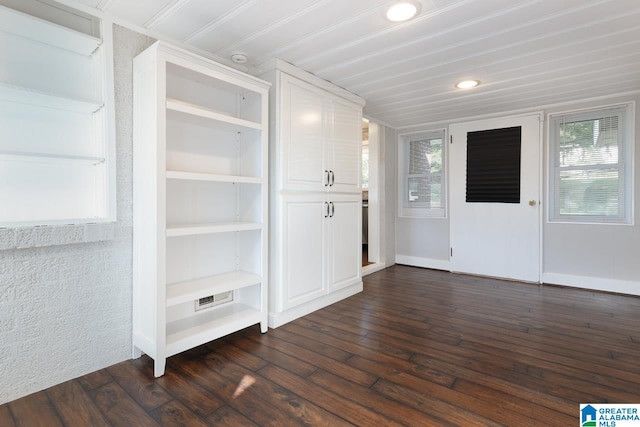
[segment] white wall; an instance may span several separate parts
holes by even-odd
[[[397,192],[396,173],[396,146],[397,134],[394,129],[380,125],[381,137],[381,148],[380,152],[381,160],[381,180],[383,183],[383,190],[381,193],[381,198],[384,208],[382,223],[382,234],[380,243],[385,257],[383,261],[387,267],[395,264],[396,244],[396,196]]]
[[[116,224],[32,228],[0,230],[0,404],[130,358],[131,354],[132,226],[132,58],[154,41],[117,26],[114,31],[117,163],[117,194],[118,220]]]
[[[634,225],[605,225],[550,223],[546,221],[546,198],[548,193],[546,179],[546,160],[543,161],[545,181],[543,187],[543,206],[545,213],[543,224],[543,262],[542,281],[548,283],[581,287],[640,295],[640,263],[637,258],[640,251],[640,206],[636,203]],[[429,218],[404,218],[396,217],[396,241],[397,249],[396,262],[431,268],[449,269],[449,220]],[[537,108],[531,111],[544,111],[545,115],[550,113],[576,110],[633,101],[637,101],[636,112],[634,191],[634,201],[640,200],[640,143],[640,96],[634,94]],[[398,130],[398,134],[449,127],[449,123],[435,123],[427,126]],[[544,136],[545,158],[546,159],[547,133],[545,128]],[[449,170],[448,174],[461,172]],[[513,114],[507,111],[504,116]],[[451,122],[467,121],[462,119]]]

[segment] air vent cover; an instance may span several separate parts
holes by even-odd
[[[233,291],[230,291],[222,293],[213,295],[201,298],[195,301],[195,311],[198,311],[216,306],[222,304],[233,301]]]

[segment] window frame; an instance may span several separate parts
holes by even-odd
[[[553,113],[548,114],[547,127],[548,142],[547,146],[548,158],[547,164],[548,196],[547,222],[555,223],[633,225],[634,213],[634,187],[633,178],[634,174],[635,118],[635,101],[592,108]],[[573,122],[593,120],[612,115],[617,115],[622,141],[618,148],[623,154],[622,159],[618,157],[618,162],[613,164],[590,164],[579,166],[561,167],[559,162],[558,137],[560,123],[568,121]],[[619,203],[622,207],[617,216],[573,214],[560,214],[560,172],[570,170],[584,170],[586,169],[595,170],[618,169],[618,176],[623,178],[622,184],[619,188]]]
[[[447,218],[447,205],[448,201],[447,192],[447,169],[448,155],[447,142],[448,134],[446,128],[438,128],[421,131],[399,134],[398,137],[397,156],[398,174],[398,216],[408,218]],[[426,139],[442,139],[442,160],[441,171],[436,173],[413,174],[409,174],[409,168],[410,142]],[[407,206],[407,201],[405,197],[408,193],[409,181],[410,178],[426,178],[439,176],[441,184],[441,207],[419,206]]]

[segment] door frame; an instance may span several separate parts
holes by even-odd
[[[538,279],[535,283],[542,283],[543,268],[544,258],[543,260],[544,213],[546,210],[546,194],[544,191],[545,174],[547,173],[547,161],[544,148],[546,139],[545,128],[545,116],[544,111],[540,110],[505,116],[494,116],[480,117],[475,119],[453,122],[448,125],[447,132],[450,138],[452,138],[451,126],[485,121],[498,120],[511,120],[520,118],[537,116],[539,129],[538,156],[538,199],[538,216],[537,220],[538,230],[538,258],[537,273]],[[448,168],[447,175],[448,184],[447,196],[449,201],[448,206],[449,212],[451,212],[451,192],[452,188],[450,179],[452,171],[451,162],[451,155],[447,155],[447,162]],[[449,242],[451,246],[452,229],[451,214],[449,217]],[[451,265],[451,256],[448,263]],[[514,279],[504,278],[507,280],[516,280]],[[454,271],[450,266],[450,271]],[[473,275],[473,273],[464,273],[469,274]]]
[[[362,276],[370,274],[383,269],[386,267],[386,259],[385,246],[382,239],[384,230],[385,219],[384,212],[386,200],[384,190],[383,165],[381,161],[381,155],[385,145],[384,127],[373,119],[367,119],[369,122],[369,185],[368,192],[369,196],[368,223],[368,251],[370,259],[373,251],[375,262],[366,266],[362,267]]]

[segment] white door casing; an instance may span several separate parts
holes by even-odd
[[[451,125],[449,130],[451,137],[449,151],[450,217],[451,271],[505,278],[539,283],[540,277],[541,165],[541,132],[542,114],[489,119]],[[505,128],[521,126],[521,182],[519,203],[466,203],[466,192],[467,132]]]

